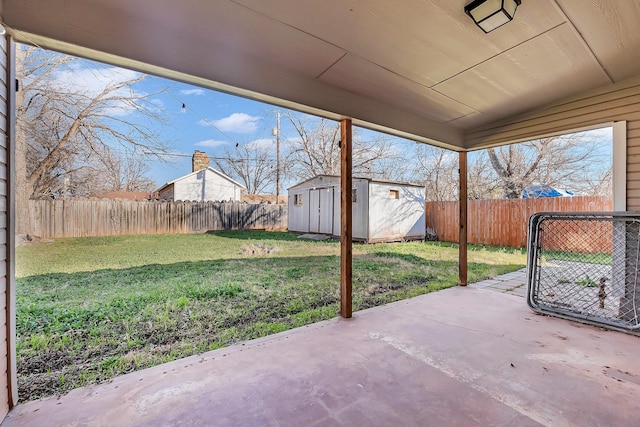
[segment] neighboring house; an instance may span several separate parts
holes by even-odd
[[[192,172],[165,184],[156,190],[159,199],[167,200],[200,201],[240,201],[242,191],[245,187],[231,178],[209,166],[209,159],[206,153],[196,151],[193,156],[192,161]]]
[[[547,184],[536,184],[528,187],[524,189],[522,198],[536,198],[557,197],[561,197],[574,196],[573,192],[567,190],[559,189],[553,187]]]
[[[378,242],[408,240],[421,240],[425,238],[425,187],[413,184],[354,177],[352,195],[353,239],[371,243]],[[340,236],[340,177],[336,176],[321,175],[288,188],[289,201],[288,206],[288,230],[292,232],[325,234],[335,236]]]

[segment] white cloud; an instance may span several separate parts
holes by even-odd
[[[262,138],[264,139],[258,139],[254,140],[247,144],[249,146],[254,149],[267,150],[271,149],[275,150],[276,148],[276,144],[274,140],[272,139],[266,138]]]
[[[205,92],[203,89],[195,88],[194,89],[190,89],[180,90],[180,94],[181,93],[185,95],[193,95],[200,96],[205,94]]]
[[[228,143],[229,142],[210,139],[198,142],[193,145],[198,146],[213,148],[219,147],[224,145],[228,145]]]
[[[95,98],[107,88],[133,80],[140,77],[141,73],[116,67],[88,67],[81,63],[75,62],[70,64],[68,68],[59,70],[52,75],[53,79],[51,84],[58,90],[66,92],[72,96],[76,95],[88,98]],[[133,112],[136,108],[134,101],[128,100],[119,100],[106,103],[106,107],[100,112],[112,116],[123,116]],[[107,97],[112,98],[122,97],[127,98],[137,97],[145,95],[127,86],[113,90]]]
[[[224,132],[247,133],[252,133],[256,131],[259,122],[261,118],[257,116],[253,116],[243,113],[233,113],[228,117],[217,120],[200,120],[198,123],[203,126],[214,126],[218,129]]]

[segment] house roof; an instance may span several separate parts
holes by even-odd
[[[418,187],[422,188],[425,186],[418,184],[405,182],[386,180],[377,179],[364,177],[354,177],[351,179],[358,180],[363,180],[375,183],[379,183],[392,184],[396,185]],[[316,175],[316,176],[303,181],[296,184],[288,188],[287,190],[294,189],[308,183],[323,177],[340,179],[340,176],[336,175]]]
[[[197,174],[197,173],[203,171],[199,170],[175,179],[165,184],[158,188],[155,192],[159,192],[179,181],[183,180]],[[204,169],[212,172],[217,175],[225,179],[234,185],[239,187],[242,189],[246,189],[246,187],[224,174],[211,167]]]
[[[492,128],[495,124],[551,104],[557,104],[592,89],[604,87],[640,75],[640,30],[640,1],[603,0],[548,0],[522,1],[513,21],[486,35],[464,13],[465,0],[346,1],[342,0],[303,1],[295,0],[191,0],[183,2],[172,0],[4,0],[1,4],[2,23],[16,40],[83,56],[335,119],[352,118],[354,124],[457,150],[478,149],[486,142],[465,138],[470,133]]]

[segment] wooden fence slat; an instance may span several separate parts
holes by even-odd
[[[125,200],[71,200],[29,200],[29,211],[34,235],[41,238],[85,237],[136,234],[172,234],[228,230],[255,229],[278,229],[282,230],[287,228],[287,205],[265,204],[256,205],[243,203],[203,202],[133,201]]]
[[[524,247],[527,243],[527,227],[529,218],[533,213],[546,211],[573,212],[612,211],[613,207],[611,196],[576,196],[569,197],[522,199],[474,200],[468,200],[468,243],[515,247]],[[433,229],[440,241],[458,242],[458,202],[427,202],[426,209],[427,227]],[[602,244],[593,242],[597,246]]]

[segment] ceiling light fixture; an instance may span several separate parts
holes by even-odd
[[[465,6],[464,10],[485,33],[487,33],[511,21],[515,14],[517,7],[521,4],[521,0],[475,0]]]

